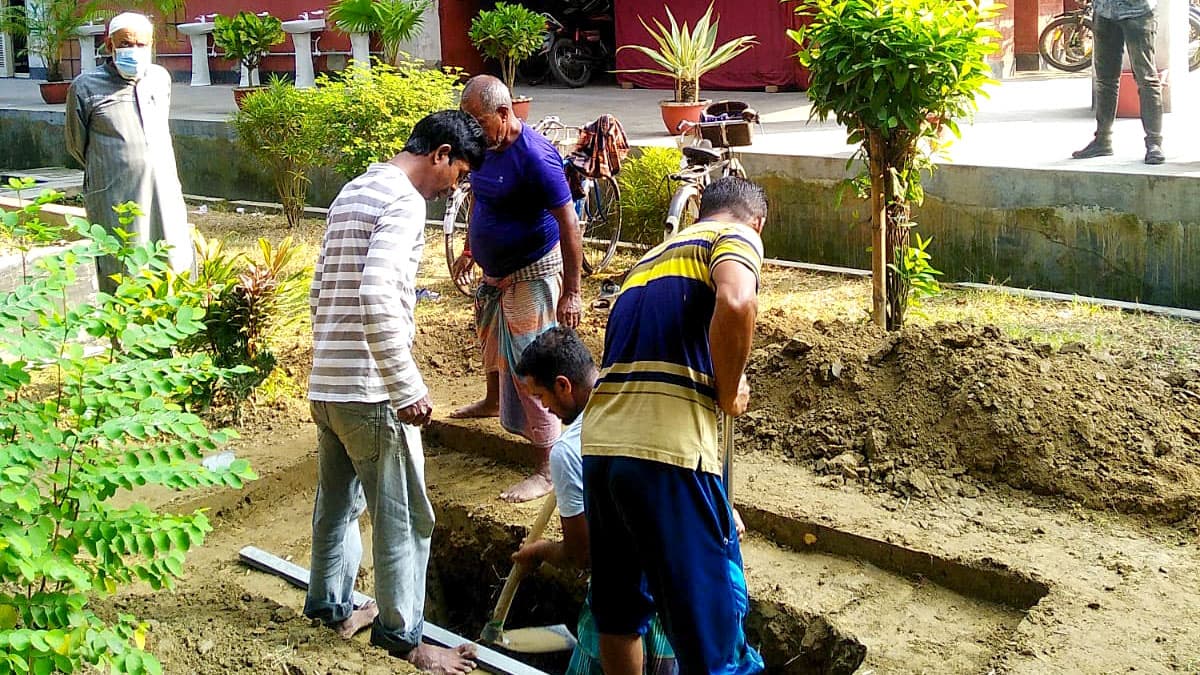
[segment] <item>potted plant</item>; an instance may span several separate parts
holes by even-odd
[[[512,92],[514,85],[517,65],[537,52],[543,46],[546,29],[545,16],[520,5],[498,2],[494,9],[482,11],[472,20],[469,32],[469,38],[478,50],[487,57],[500,61],[503,81]],[[532,98],[513,96],[513,112],[522,119],[527,119]]]
[[[214,18],[213,40],[215,45],[223,50],[226,58],[237,61],[247,72],[246,86],[234,87],[234,100],[240,105],[243,98],[251,91],[259,89],[258,69],[262,60],[269,52],[271,46],[282,43],[286,38],[280,19],[268,15],[260,16],[244,10],[232,17],[219,15]]]
[[[753,36],[743,36],[732,39],[718,46],[716,42],[719,18],[712,18],[713,7],[712,3],[692,29],[686,22],[680,27],[670,9],[666,7],[669,29],[656,18],[652,29],[640,16],[640,21],[658,47],[654,48],[638,45],[624,45],[617,50],[630,49],[643,53],[652,60],[657,67],[651,68],[623,69],[615,72],[654,74],[672,78],[675,84],[674,100],[660,102],[662,117],[670,134],[680,134],[679,125],[682,120],[699,121],[701,113],[709,102],[699,100],[701,77],[745,52],[758,43]]]
[[[364,67],[370,67],[369,52],[369,33],[379,33],[385,62],[395,65],[398,58],[401,44],[419,35],[423,26],[425,12],[431,7],[431,0],[338,0],[330,8],[329,17],[335,28],[350,35],[352,47],[352,58]]]
[[[40,84],[42,99],[49,104],[60,104],[65,102],[70,81],[65,78],[62,66],[62,49],[70,41],[79,38],[75,30],[89,23],[97,14],[96,2],[79,2],[75,0],[43,0],[36,4],[12,5],[0,8],[0,32],[27,36],[28,51],[41,57],[46,67],[46,81]]]

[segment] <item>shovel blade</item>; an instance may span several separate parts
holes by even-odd
[[[570,651],[576,646],[577,641],[564,624],[558,625],[505,630],[502,638],[497,644],[506,650],[520,653],[537,654]]]

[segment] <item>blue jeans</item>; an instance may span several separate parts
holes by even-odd
[[[1141,118],[1147,145],[1161,145],[1163,108],[1161,87],[1155,63],[1156,20],[1152,12],[1141,16],[1120,20],[1108,19],[1098,15],[1094,16],[1094,64],[1096,83],[1096,102],[1097,138],[1110,141],[1112,128],[1116,113],[1123,52],[1128,52],[1133,72],[1138,85]]]
[[[388,403],[336,403],[310,401],[311,414],[318,428],[318,489],[313,513],[311,577],[304,608],[305,615],[335,626],[351,615],[354,584],[363,552],[357,520],[365,508],[372,519],[375,592],[379,613],[372,626],[371,643],[402,657],[421,643],[426,573],[435,518],[424,484],[424,459],[419,428],[399,423]]]

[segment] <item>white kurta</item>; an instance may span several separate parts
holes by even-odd
[[[66,130],[67,149],[85,168],[83,189],[86,210],[90,221],[105,226],[110,232],[121,226],[112,206],[129,201],[136,202],[144,214],[124,229],[132,233],[137,243],[163,241],[171,246],[169,257],[172,268],[177,272],[193,270],[194,251],[168,123],[171,88],[170,75],[163,67],[151,64],[146,75],[135,82],[122,78],[110,63],[79,75],[72,83],[67,101]],[[108,277],[122,270],[114,259],[105,258],[98,261],[101,290],[112,291],[116,286]]]

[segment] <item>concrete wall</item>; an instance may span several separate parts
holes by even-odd
[[[986,167],[946,164],[926,179],[927,201],[913,213],[922,233],[932,234],[934,263],[952,281],[1004,282],[1008,285],[1195,309],[1200,309],[1200,216],[1196,206],[1200,180],[1194,177]],[[835,208],[835,186],[846,174],[844,159],[743,152],[742,157],[748,172],[767,187],[772,203],[772,219],[764,235],[768,256],[806,262],[868,268],[869,228],[864,205],[851,198]],[[277,201],[269,176],[237,148],[231,128],[221,122],[172,120],[181,180],[186,193],[234,199]],[[0,170],[69,164],[62,143],[62,113],[0,110]],[[326,207],[344,181],[325,171],[314,177],[309,204]],[[441,207],[432,203],[429,216],[437,217]]]
[[[927,199],[912,215],[924,237],[932,234],[933,263],[949,281],[975,281],[1195,309],[1200,307],[1200,215],[1195,206],[1200,183],[1196,178],[945,165],[925,181]],[[765,185],[771,198],[772,216],[763,237],[768,257],[868,269],[870,238],[869,214],[865,202],[849,197],[835,207],[836,184],[845,174],[844,160],[744,153],[743,160],[751,176]]]

